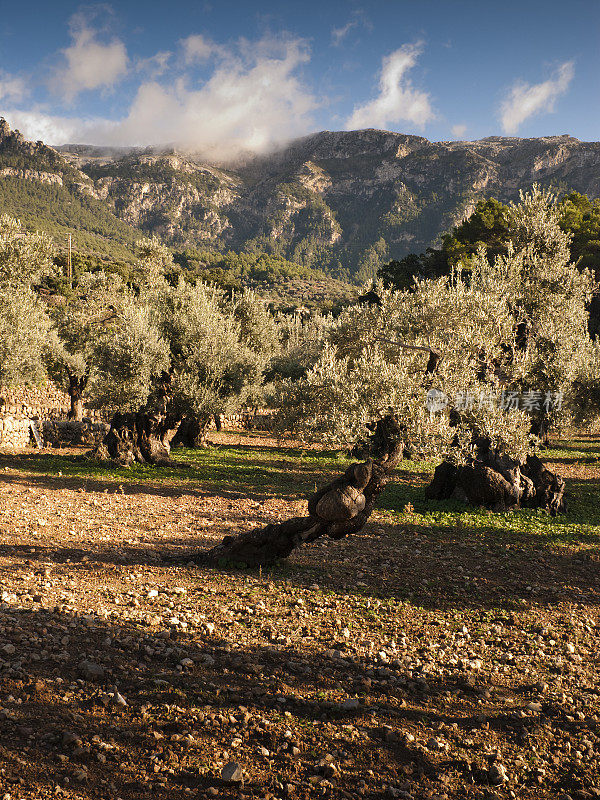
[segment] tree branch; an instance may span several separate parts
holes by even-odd
[[[418,351],[422,351],[432,353],[437,353],[441,356],[438,351],[430,346],[423,346],[413,345],[407,344],[399,341],[395,341],[383,337],[375,336],[375,340],[385,342],[404,349],[408,349]]]

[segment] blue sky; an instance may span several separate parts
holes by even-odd
[[[493,2],[486,0],[379,0],[355,2],[305,0],[299,3],[171,0],[84,5],[62,1],[51,3],[4,4],[0,24],[0,113],[29,137],[57,144],[67,141],[118,144],[176,143],[225,157],[240,150],[265,150],[292,137],[323,129],[335,130],[372,127],[422,135],[432,140],[475,139],[493,135],[541,136],[567,133],[584,140],[600,140],[600,4],[597,0]]]

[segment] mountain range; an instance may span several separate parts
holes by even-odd
[[[423,251],[470,214],[479,199],[492,196],[504,202],[518,199],[518,193],[536,183],[561,192],[575,190],[595,198],[600,196],[600,142],[585,143],[567,135],[528,139],[493,137],[471,142],[430,142],[422,137],[375,130],[317,133],[290,143],[286,148],[268,155],[239,157],[235,163],[207,163],[198,154],[178,152],[175,148],[110,148],[76,144],[52,148],[41,142],[29,142],[0,119],[0,211],[19,217],[28,227],[46,230],[60,238],[71,232],[78,250],[127,260],[136,237],[155,233],[176,250],[227,250],[270,253],[340,277],[366,280],[384,261]]]

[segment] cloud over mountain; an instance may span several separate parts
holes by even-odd
[[[418,42],[413,44],[405,44],[383,59],[379,82],[379,94],[371,101],[355,107],[345,126],[347,130],[366,128],[388,128],[402,121],[409,121],[422,126],[435,117],[430,98],[427,93],[414,88],[406,74],[414,67],[423,49],[423,44]]]
[[[177,72],[171,71],[140,83],[126,115],[117,120],[50,115],[40,108],[6,110],[5,115],[29,137],[57,144],[67,141],[83,141],[93,144],[132,145],[171,143],[218,158],[229,158],[242,151],[264,152],[296,136],[309,132],[312,127],[311,113],[317,106],[317,101],[301,80],[300,69],[311,58],[306,41],[285,36],[267,36],[253,42],[243,39],[228,46],[214,44],[200,36],[192,36],[183,41],[184,67]],[[92,78],[76,54],[69,63],[80,65],[77,69],[61,73],[61,87],[69,96],[92,84],[109,86],[109,78],[115,79],[121,74],[118,59],[99,77]],[[190,62],[213,59],[206,79],[190,68]],[[94,42],[94,33],[88,28],[78,28],[75,47],[78,54],[81,41]],[[101,52],[93,49],[93,61]]]
[[[554,109],[556,100],[567,91],[575,74],[574,65],[571,60],[562,64],[556,71],[553,77],[543,82],[532,85],[519,80],[512,88],[501,106],[501,121],[504,132],[508,134],[516,134],[521,124],[530,117],[542,113],[551,113]]]

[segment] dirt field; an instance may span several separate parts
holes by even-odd
[[[551,451],[556,468],[568,478],[575,511],[556,521],[528,512],[501,515],[424,505],[423,492],[429,469],[405,466],[364,534],[338,542],[316,543],[270,572],[201,569],[188,561],[195,552],[230,533],[303,512],[305,493],[340,469],[334,457],[285,449],[268,440],[228,435],[218,438],[219,450],[188,454],[185,469],[103,470],[76,460],[74,451],[0,454],[0,800],[44,798],[279,798],[539,798],[600,798],[600,622],[598,456],[595,441]]]

